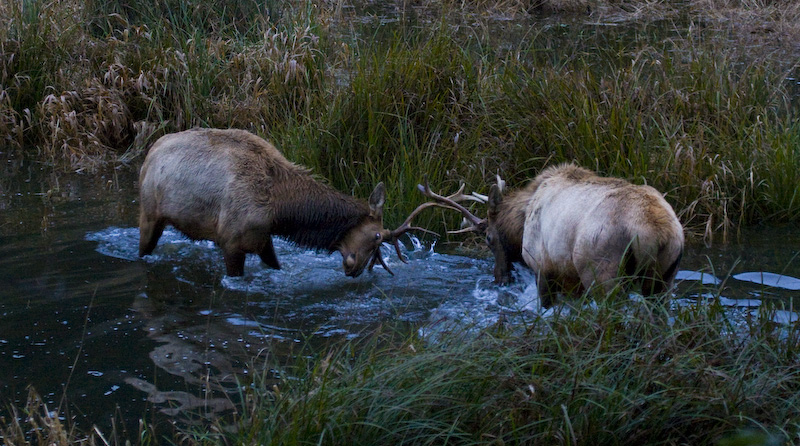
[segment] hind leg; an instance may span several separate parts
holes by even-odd
[[[650,297],[654,295],[663,294],[671,288],[671,284],[661,279],[655,271],[647,271],[641,280],[642,288],[642,295],[646,297]]]
[[[159,239],[163,232],[166,225],[166,222],[162,219],[149,219],[143,214],[141,214],[139,224],[140,237],[139,244],[139,255],[140,257],[151,254],[155,248]]]
[[[630,279],[625,271],[624,255],[611,255],[602,257],[597,256],[576,264],[580,282],[583,288],[587,290],[597,285],[597,291],[601,290],[605,295],[609,295],[616,288],[621,285],[624,290],[624,282]]]
[[[267,236],[266,240],[263,247],[259,253],[260,257],[265,264],[274,269],[280,269],[280,265],[277,258],[272,241],[271,236]]]
[[[538,292],[542,309],[549,309],[555,302],[558,294],[561,289],[556,279],[556,276],[552,272],[540,271],[537,274],[537,283]]]

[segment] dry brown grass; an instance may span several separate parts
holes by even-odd
[[[42,133],[45,137],[41,149],[45,158],[49,160],[57,160],[62,157],[68,161],[71,168],[77,171],[89,170],[94,171],[101,165],[114,160],[120,147],[126,147],[132,127],[129,110],[120,91],[99,83],[97,79],[90,79],[82,89],[47,95],[40,105],[41,124],[47,127]]]
[[[161,134],[198,125],[248,128],[263,131],[285,121],[288,115],[306,112],[312,99],[309,90],[324,71],[318,61],[318,31],[300,22],[273,24],[264,16],[248,17],[250,39],[260,33],[262,38],[254,42],[235,35],[217,34],[216,30],[167,29],[142,23],[130,23],[119,14],[98,15],[93,2],[84,0],[70,0],[58,2],[3,2],[0,7],[0,144],[7,148],[37,147],[36,157],[51,164],[75,171],[93,171],[111,163],[130,161],[145,150],[148,143]],[[191,19],[204,23],[203,10],[196,8],[189,12]],[[92,30],[98,26],[113,30],[98,33]],[[311,22],[301,12],[297,20]]]
[[[732,39],[745,46],[745,50],[751,50],[756,51],[765,46],[779,50],[792,52],[795,56],[800,53],[800,2],[793,0],[691,0],[690,4],[693,15],[713,26],[729,30]]]
[[[4,446],[51,445],[61,445],[78,444],[75,431],[67,426],[59,417],[59,413],[51,409],[34,390],[30,390],[26,406],[21,411],[15,407],[11,407],[11,414],[12,420],[6,420],[0,416],[0,437]],[[96,444],[94,441],[88,444]]]
[[[111,426],[106,432],[95,425],[90,427],[80,427],[65,414],[62,405],[54,407],[46,402],[35,389],[29,388],[27,401],[24,408],[9,407],[9,419],[0,416],[0,446],[67,446],[71,445],[94,446],[129,446],[133,444],[159,444],[158,438],[154,434],[153,426],[146,425],[143,420],[139,420],[138,432],[127,432],[122,424],[113,416]],[[175,433],[175,439],[180,437]]]

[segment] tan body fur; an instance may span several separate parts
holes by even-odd
[[[671,287],[682,253],[684,241],[683,229],[673,210],[660,193],[652,187],[635,185],[621,179],[601,177],[586,169],[569,164],[547,168],[524,189],[501,199],[495,190],[490,195],[490,208],[488,236],[493,233],[505,241],[506,260],[497,268],[497,254],[495,275],[500,283],[510,278],[510,262],[521,258],[536,274],[542,306],[549,307],[558,293],[581,292],[597,283],[607,291],[612,289],[620,275],[629,276],[641,285],[643,294],[648,295],[664,292]]]
[[[147,155],[140,172],[140,256],[151,254],[166,224],[172,225],[191,238],[213,240],[222,249],[228,275],[243,275],[245,253],[257,253],[269,267],[280,268],[272,243],[271,235],[282,236],[302,246],[329,251],[339,250],[342,254],[345,273],[354,277],[361,273],[388,233],[382,226],[382,206],[386,194],[382,183],[376,187],[368,204],[341,193],[313,178],[307,169],[289,161],[270,143],[248,132],[240,130],[194,129],[164,136],[155,143]]]

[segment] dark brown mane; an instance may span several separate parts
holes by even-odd
[[[323,183],[317,182],[309,175],[297,175],[285,184],[291,191],[282,186],[275,188],[274,209],[273,234],[281,236],[302,247],[331,252],[337,249],[339,243],[348,231],[369,217],[369,209],[367,204],[340,192]]]
[[[522,262],[522,242],[524,225],[528,200],[538,187],[538,183],[531,181],[525,188],[511,192],[503,198],[498,207],[497,217],[495,223],[499,234],[503,237],[510,262]]]

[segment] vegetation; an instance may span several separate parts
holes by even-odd
[[[468,333],[447,331],[438,343],[427,344],[416,337],[393,339],[395,332],[379,333],[364,345],[348,345],[319,356],[296,371],[301,379],[286,380],[273,391],[248,395],[250,403],[236,433],[199,442],[213,444],[223,439],[232,444],[713,444],[746,433],[762,440],[746,444],[781,444],[795,440],[800,426],[798,391],[800,379],[796,369],[798,330],[763,322],[741,326],[718,306],[701,304],[668,313],[658,304],[605,302],[595,308],[585,307],[548,319],[533,319],[523,335],[505,332],[500,326],[474,337]]]
[[[367,338],[317,352],[298,352],[299,362],[285,370],[285,377],[276,386],[271,379],[257,380],[242,394],[243,407],[232,422],[201,430],[191,429],[175,437],[187,445],[414,444],[664,444],[773,445],[794,443],[800,433],[800,375],[797,368],[800,327],[770,323],[769,309],[751,319],[705,301],[668,311],[657,302],[635,302],[610,299],[593,306],[583,305],[550,318],[535,317],[523,330],[501,324],[479,332],[447,329],[425,338],[386,327]],[[64,444],[59,438],[70,439],[71,443],[123,444],[118,435],[103,435],[97,430],[79,436],[51,417],[49,423],[41,421],[44,410],[31,407],[27,425],[18,422],[0,431],[7,444],[24,444],[29,431],[51,443]],[[153,429],[143,425],[138,438],[143,444],[160,442]]]
[[[485,191],[497,172],[518,187],[547,164],[572,160],[605,173],[651,184],[665,192],[688,229],[695,234],[726,236],[741,224],[800,218],[797,106],[790,79],[796,58],[778,43],[757,40],[763,33],[786,36],[800,11],[793,2],[696,1],[688,17],[669,1],[653,2],[548,1],[429,5],[403,11],[403,20],[393,26],[353,25],[354,12],[322,3],[257,1],[210,3],[161,0],[122,2],[17,0],[0,5],[0,130],[6,150],[68,170],[93,171],[107,166],[138,165],[147,146],[160,135],[194,126],[245,127],[273,141],[291,158],[312,168],[340,188],[364,197],[379,179],[391,185],[387,218],[397,220],[420,202],[414,186],[427,173],[434,188],[451,189],[464,180],[472,190]],[[597,21],[623,26],[585,25],[584,16],[562,16],[555,26],[530,19],[529,11],[566,10],[578,3]],[[744,31],[730,32],[713,25],[720,16],[751,24]],[[476,10],[489,11],[484,17],[468,22]],[[427,223],[441,230],[441,215]],[[741,11],[759,11],[764,16],[746,16]],[[499,17],[526,18],[505,23]]]
[[[792,0],[693,0],[687,9],[672,1],[554,0],[396,3],[399,20],[382,26],[358,5],[319,1],[14,0],[0,4],[0,150],[62,170],[88,173],[109,168],[136,168],[150,143],[163,134],[196,126],[247,128],[273,141],[289,158],[312,168],[336,187],[365,198],[378,180],[390,185],[386,214],[391,226],[420,202],[415,186],[426,174],[435,190],[454,191],[460,182],[484,193],[498,172],[515,188],[549,164],[568,161],[663,190],[690,233],[724,238],[741,225],[800,219],[800,138],[793,43],[797,41],[800,9]],[[735,444],[742,439],[771,445],[797,441],[800,380],[796,370],[799,329],[772,324],[761,316],[738,330],[718,307],[701,305],[666,312],[649,304],[604,302],[599,307],[531,321],[525,332],[454,333],[437,343],[390,331],[304,358],[278,387],[253,386],[230,434],[184,433],[179,441],[189,444],[516,444],[583,443]],[[79,433],[55,415],[32,393],[30,405],[12,419],[0,422],[0,436],[6,444],[124,444],[124,440],[95,431]],[[457,216],[441,213],[419,223],[437,230],[457,225]],[[158,442],[149,426],[141,425],[140,443]],[[533,16],[553,11],[578,15]]]

